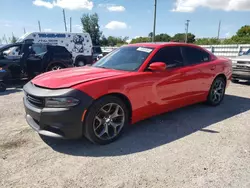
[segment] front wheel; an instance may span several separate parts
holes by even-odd
[[[84,134],[90,141],[94,143],[103,145],[104,144],[108,144],[114,141],[121,136],[122,132],[128,123],[129,116],[128,118],[128,110],[126,106],[121,99],[118,98],[114,96],[109,96],[102,98],[94,103],[90,108],[87,113],[86,118],[84,124]]]
[[[207,103],[210,105],[215,106],[219,105],[222,101],[224,97],[225,93],[226,84],[225,80],[221,77],[217,77],[212,84],[212,85],[210,89],[209,94],[207,98]]]

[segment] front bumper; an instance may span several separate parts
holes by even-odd
[[[245,70],[233,69],[232,76],[233,79],[237,79],[250,80],[250,70]]]
[[[36,131],[40,134],[51,137],[60,138],[78,138],[82,136],[83,131],[83,126],[82,117],[84,112],[90,105],[94,101],[91,97],[84,93],[80,91],[72,89],[64,89],[52,90],[38,87],[29,82],[24,87],[25,95],[23,99],[26,115],[26,120],[29,125]],[[37,100],[42,100],[46,97],[65,97],[67,96],[74,97],[80,100],[80,104],[74,107],[66,108],[47,108],[41,105],[34,104],[30,99],[30,96]]]

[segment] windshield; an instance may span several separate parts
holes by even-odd
[[[105,68],[121,70],[130,71],[134,71],[138,69],[143,63],[153,50],[153,48],[149,48],[134,46],[125,46],[127,47],[122,47],[112,52],[98,61],[92,66],[97,67]]]
[[[250,55],[250,48],[248,51],[243,54],[245,55]]]
[[[30,34],[28,33],[25,34],[19,38],[16,42],[23,42],[24,38],[25,38]]]

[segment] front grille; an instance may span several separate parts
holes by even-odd
[[[250,64],[250,62],[248,61],[239,61],[236,63],[241,64]]]
[[[28,102],[35,106],[40,107],[44,107],[44,99],[40,97],[33,96],[29,94],[27,94],[26,97]]]

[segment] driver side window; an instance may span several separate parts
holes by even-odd
[[[169,47],[165,47],[159,50],[152,59],[150,63],[157,62],[164,62],[167,66],[169,68],[182,66],[183,64],[183,58],[181,52],[181,48],[177,46],[171,46]]]

